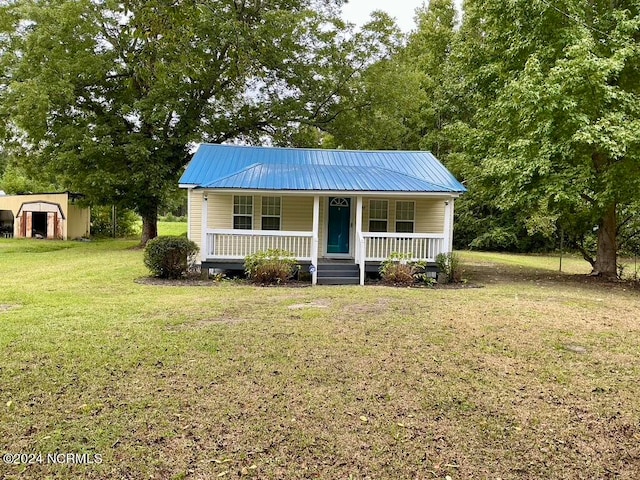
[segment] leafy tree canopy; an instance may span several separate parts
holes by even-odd
[[[389,56],[394,30],[382,21],[356,34],[337,17],[341,1],[285,0],[213,0],[191,1],[137,0],[19,0],[0,6],[0,107],[6,147],[30,164],[53,173],[64,188],[85,193],[94,202],[135,209],[143,218],[143,242],[156,235],[156,216],[189,159],[193,143],[231,141],[260,142],[267,138],[281,145],[304,129],[323,127],[335,120],[352,79],[377,60]]]
[[[640,164],[640,22],[638,2],[633,0],[612,2],[567,0],[557,7],[544,0],[533,1],[469,0],[465,5],[465,17],[451,56],[460,98],[471,111],[450,123],[448,132],[461,147],[451,160],[466,176],[472,191],[478,191],[482,210],[495,209],[524,225],[529,233],[549,237],[562,227],[593,266],[595,272],[612,278],[616,273],[616,257],[624,227],[630,225],[629,216],[638,215],[632,208],[639,198]],[[595,249],[591,250],[585,241],[595,231]]]

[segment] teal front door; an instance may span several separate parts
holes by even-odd
[[[351,214],[350,209],[350,198],[330,197],[329,200],[328,221],[327,244],[327,253],[340,254],[348,254],[350,249],[349,246]]]

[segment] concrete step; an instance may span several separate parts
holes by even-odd
[[[359,266],[353,263],[321,263],[318,265],[317,276],[318,284],[325,285],[355,285],[359,284]]]
[[[319,268],[326,268],[345,269],[349,269],[358,268],[358,264],[352,263],[320,263],[318,264]]]
[[[318,276],[324,276],[322,277],[333,276],[344,276],[348,277],[353,276],[359,276],[359,269],[355,268],[357,269],[349,270],[327,269],[317,269]]]
[[[359,277],[322,277],[318,276],[317,283],[321,285],[359,285]]]
[[[319,264],[319,268],[331,268],[339,270],[350,270],[359,268],[360,267],[356,264]]]

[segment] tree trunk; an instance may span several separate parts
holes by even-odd
[[[606,209],[600,222],[597,238],[597,250],[596,261],[591,275],[598,275],[608,279],[617,279],[617,224],[616,205],[612,204]]]
[[[141,245],[145,246],[149,240],[157,237],[157,223],[158,207],[156,206],[141,214],[142,218],[142,230]]]

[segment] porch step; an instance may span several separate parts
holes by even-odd
[[[353,263],[321,263],[318,265],[317,276],[317,283],[325,285],[350,285],[359,284],[359,266]]]

